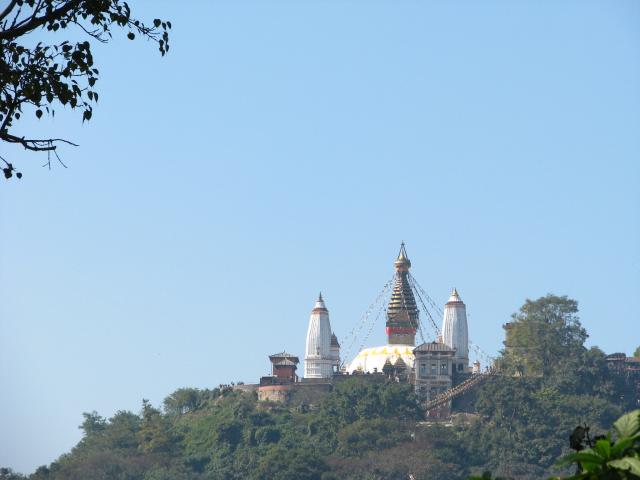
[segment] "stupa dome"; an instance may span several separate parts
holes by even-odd
[[[347,368],[348,373],[382,373],[384,365],[388,361],[395,366],[400,358],[409,370],[413,369],[415,357],[413,353],[414,345],[408,345],[390,344],[386,345],[366,348],[360,351]]]

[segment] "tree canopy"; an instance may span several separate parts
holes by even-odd
[[[47,164],[51,166],[51,155],[62,163],[56,149],[62,143],[74,145],[69,139],[59,137],[35,138],[17,128],[22,114],[34,114],[38,119],[47,115],[55,115],[55,109],[61,106],[81,111],[82,122],[91,120],[94,106],[100,97],[95,85],[99,77],[99,70],[95,64],[91,48],[91,41],[108,43],[114,31],[119,29],[124,31],[129,39],[135,39],[136,35],[155,41],[162,56],[168,51],[170,22],[156,19],[147,24],[132,16],[129,5],[123,0],[9,0],[6,6],[0,10],[0,139],[7,144],[14,144],[33,152],[46,152]],[[67,39],[59,41],[41,42],[34,45],[29,36],[38,29],[53,33],[73,28],[86,38],[80,42]],[[23,176],[15,167],[15,159],[0,157],[5,178]]]
[[[533,301],[528,299],[518,313],[513,314],[512,320],[506,327],[505,350],[501,364],[501,368],[514,373],[518,371],[529,376],[535,375],[548,376],[552,374],[556,368],[565,368],[564,363],[558,360],[570,361],[581,357],[585,349],[584,343],[588,336],[585,329],[581,325],[578,315],[578,306],[577,302],[565,296],[560,297],[550,294]]]

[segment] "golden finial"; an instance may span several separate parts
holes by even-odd
[[[399,254],[395,263],[396,270],[403,271],[407,271],[411,267],[411,263],[407,255],[404,242],[402,242],[401,245]]]

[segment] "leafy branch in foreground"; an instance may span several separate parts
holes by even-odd
[[[576,427],[570,437],[570,446],[577,452],[564,457],[557,462],[558,466],[574,465],[576,469],[575,474],[569,477],[556,477],[552,480],[631,480],[640,479],[640,410],[635,410],[624,415],[614,422],[614,435],[610,432],[606,435],[602,435],[591,438],[589,434],[589,427],[583,426]],[[481,477],[472,477],[468,480],[492,480],[491,472],[485,472]],[[494,480],[504,480],[497,476]]]
[[[0,12],[0,140],[12,144],[21,145],[26,151],[47,152],[47,166],[51,167],[51,153],[63,165],[56,151],[59,143],[76,144],[62,138],[36,138],[14,131],[14,126],[28,108],[39,120],[44,114],[54,116],[56,104],[82,110],[82,121],[89,121],[92,116],[92,104],[97,103],[99,95],[95,87],[100,71],[95,67],[90,40],[74,42],[68,40],[25,46],[25,41],[32,32],[42,29],[51,32],[75,27],[90,39],[103,43],[109,43],[114,29],[121,28],[127,31],[127,37],[132,40],[139,35],[156,43],[161,54],[165,55],[169,49],[169,36],[170,22],[155,19],[151,24],[146,24],[131,16],[130,6],[122,0],[10,0]],[[11,162],[0,156],[4,178],[21,177]]]
[[[572,440],[578,440],[571,447],[578,451],[561,459],[559,465],[575,464],[577,468],[576,474],[565,480],[600,479],[640,479],[640,410],[636,410],[622,416],[614,424],[615,440],[610,432],[607,436],[596,437],[592,441],[588,435],[588,429],[578,427],[572,436]],[[576,431],[582,429],[576,436]]]

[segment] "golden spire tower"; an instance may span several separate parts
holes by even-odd
[[[415,345],[415,335],[418,327],[419,317],[419,312],[408,278],[408,274],[411,264],[406,252],[404,241],[401,245],[399,254],[395,262],[396,273],[394,286],[391,298],[387,310],[386,332],[388,339],[388,344],[411,345]]]

